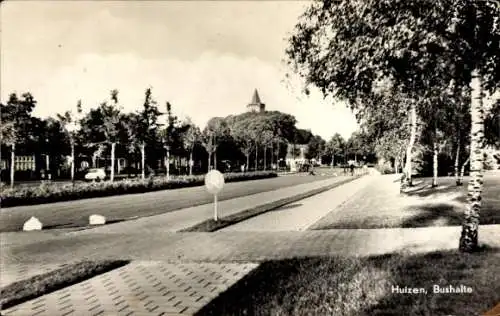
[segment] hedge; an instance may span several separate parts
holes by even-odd
[[[107,181],[103,182],[75,183],[58,183],[54,184],[48,183],[43,183],[36,187],[17,187],[5,189],[0,193],[0,202],[2,208],[26,205],[32,205],[57,202],[118,195],[142,193],[156,191],[191,187],[204,185],[204,175],[198,175],[196,176],[181,176],[173,178],[169,180],[163,177],[157,177],[145,179],[129,179],[111,182]],[[231,173],[224,174],[225,182],[232,182],[272,178],[277,177],[277,172],[259,171],[261,172]]]

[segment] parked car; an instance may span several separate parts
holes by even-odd
[[[106,173],[104,168],[91,168],[93,169],[89,169],[85,175],[85,180],[94,181],[98,181],[105,180],[106,178]]]

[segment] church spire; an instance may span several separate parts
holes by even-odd
[[[247,105],[247,108],[251,111],[258,112],[256,111],[263,112],[265,111],[265,104],[261,102],[257,89],[255,89],[251,100],[250,104]]]

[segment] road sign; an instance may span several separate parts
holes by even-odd
[[[214,195],[214,220],[217,221],[218,219],[218,211],[217,207],[218,205],[217,196],[218,194],[222,189],[224,185],[224,177],[222,173],[215,169],[208,172],[205,177],[205,185],[207,189],[208,192]]]
[[[216,195],[221,191],[224,185],[224,178],[222,173],[217,170],[212,170],[206,174],[205,179],[205,185],[209,193]]]

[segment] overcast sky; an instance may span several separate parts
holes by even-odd
[[[301,128],[308,128],[325,138],[329,138],[337,131],[347,138],[357,127],[354,117],[344,104],[323,100],[317,92],[309,97],[302,96],[299,85],[289,85],[284,83],[285,66],[282,62],[286,45],[285,39],[308,3],[304,1],[150,1],[5,1],[1,7],[1,97],[3,102],[11,92],[32,92],[39,103],[34,114],[43,117],[73,109],[78,99],[82,99],[84,109],[95,107],[99,102],[107,98],[111,89],[118,89],[121,103],[126,111],[139,109],[144,98],[144,90],[151,85],[154,98],[163,106],[167,100],[171,102],[175,113],[182,117],[189,116],[202,128],[210,117],[244,112],[256,87],[268,110],[278,110],[295,115]]]

